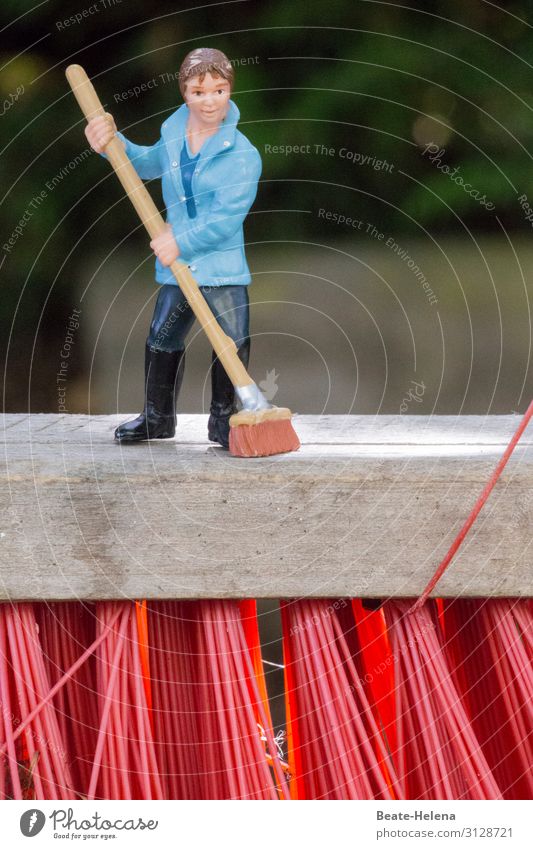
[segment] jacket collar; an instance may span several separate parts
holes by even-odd
[[[218,153],[232,148],[235,142],[235,137],[240,114],[239,110],[235,103],[230,100],[227,115],[218,131],[205,142],[200,150],[200,159],[213,156]],[[186,127],[189,115],[189,107],[183,103],[162,125],[162,133],[165,143],[174,147],[175,145],[181,150],[186,131]]]

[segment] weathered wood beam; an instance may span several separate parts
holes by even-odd
[[[293,421],[303,443],[298,453],[257,460],[235,459],[206,441],[206,416],[179,415],[176,439],[121,447],[113,442],[113,427],[128,416],[10,415],[3,417],[3,440],[0,544],[1,600],[136,598],[414,596],[421,591],[461,525],[520,420],[518,416],[465,417],[381,416],[302,416]],[[438,596],[533,595],[533,447],[527,431],[462,549],[438,587]]]

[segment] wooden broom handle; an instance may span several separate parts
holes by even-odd
[[[241,387],[254,383],[239,358],[235,342],[223,332],[201,292],[188,266],[177,259],[171,264],[170,268],[234,386]],[[121,183],[151,238],[155,237],[165,231],[166,225],[144,184],[129,159],[119,138],[115,135],[105,148],[105,152]],[[81,109],[88,121],[96,116],[105,116],[105,111],[92,84],[83,68],[79,65],[73,64],[66,69],[66,76]]]

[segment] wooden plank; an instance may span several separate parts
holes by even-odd
[[[113,427],[128,416],[4,416],[0,433],[3,442],[0,499],[0,599],[271,597],[322,596],[415,596],[421,591],[456,534],[520,420],[518,416],[470,417],[424,416],[301,416],[293,421],[303,443],[300,452],[263,459],[236,459],[206,441],[206,416],[180,415],[176,439],[121,447],[113,442]],[[530,432],[526,433],[468,539],[437,589],[440,596],[533,595],[532,545],[533,533],[533,449]]]

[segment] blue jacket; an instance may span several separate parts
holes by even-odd
[[[180,172],[180,156],[184,140],[189,108],[184,104],[162,123],[160,140],[152,146],[142,146],[133,143],[118,133],[126,145],[126,152],[141,178],[146,180],[162,178],[163,199],[167,210],[167,222],[171,224],[180,252],[180,259],[189,265],[198,283],[203,286],[248,285],[251,280],[244,249],[243,222],[255,198],[262,165],[258,151],[236,127],[240,114],[236,105],[230,101],[227,115],[218,132],[203,144],[192,180],[192,190],[198,215],[192,219],[188,217],[185,195]],[[156,259],[156,281],[162,284],[177,284],[172,272]]]

